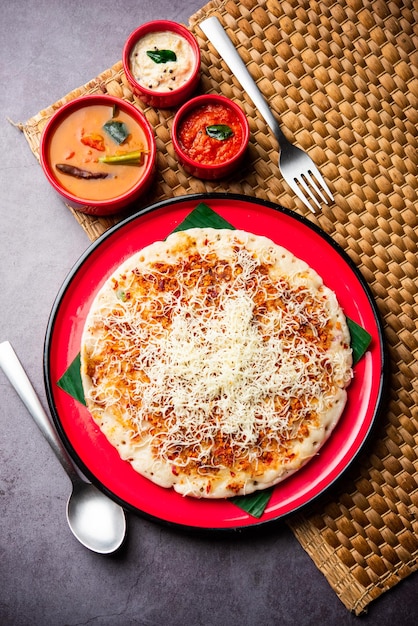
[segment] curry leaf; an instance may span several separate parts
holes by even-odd
[[[153,60],[154,62],[159,64],[177,60],[177,56],[173,51],[169,50],[151,50],[146,52],[147,56]]]
[[[122,144],[127,138],[129,134],[129,131],[125,123],[118,120],[111,119],[104,124],[103,128],[106,132],[112,139],[114,141],[118,144]]]
[[[206,133],[209,137],[214,138],[218,140],[226,140],[234,134],[232,129],[227,125],[221,124],[216,125],[211,125],[206,127]]]

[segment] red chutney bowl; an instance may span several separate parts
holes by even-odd
[[[125,74],[133,93],[148,105],[158,108],[169,108],[176,107],[190,98],[199,83],[201,58],[200,49],[196,39],[186,27],[178,23],[166,20],[156,20],[142,25],[132,32],[124,45],[122,59]]]
[[[153,179],[156,159],[156,144],[153,130],[142,112],[126,101],[107,95],[90,95],[77,98],[61,106],[50,119],[42,132],[40,143],[40,162],[48,181],[65,202],[82,213],[99,216],[111,215],[119,212],[146,192]]]
[[[250,130],[247,118],[241,108],[235,103],[226,97],[218,95],[202,95],[191,100],[181,107],[174,118],[172,129],[172,141],[179,162],[188,173],[198,178],[212,180],[225,177],[233,173],[243,160],[249,141]]]

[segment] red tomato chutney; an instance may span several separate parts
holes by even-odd
[[[194,161],[206,165],[217,165],[227,162],[241,149],[244,135],[241,123],[235,112],[228,106],[220,103],[198,106],[186,117],[181,121],[178,132],[179,142],[185,154]],[[219,131],[218,137],[208,135],[208,128],[227,126],[233,133]]]

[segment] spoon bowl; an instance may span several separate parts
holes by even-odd
[[[72,483],[73,489],[67,503],[67,521],[72,532],[82,545],[94,552],[102,554],[109,554],[114,552],[123,544],[126,534],[126,518],[124,509],[108,497],[92,484],[82,479],[58,436],[40,402],[19,360],[10,343],[6,341],[0,344],[0,367],[4,372],[53,450]]]
[[[67,502],[67,521],[72,532],[84,546],[101,554],[109,554],[115,552],[120,546],[125,536],[126,530],[126,518],[120,506],[108,498],[92,484],[81,480],[73,482],[73,490]]]

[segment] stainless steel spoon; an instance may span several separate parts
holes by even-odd
[[[126,533],[126,519],[124,510],[93,485],[83,480],[78,473],[49,419],[11,344],[6,340],[0,344],[0,366],[23,402],[60,462],[72,482],[73,488],[67,503],[67,520],[70,528],[76,538],[87,548],[97,553],[108,554],[115,552],[123,543]]]

